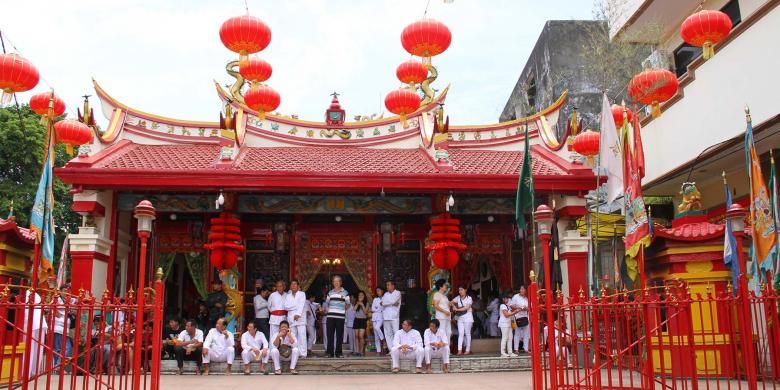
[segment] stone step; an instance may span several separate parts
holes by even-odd
[[[355,357],[333,358],[309,357],[298,361],[297,371],[302,374],[385,374],[391,371],[390,357],[370,357]],[[529,355],[522,355],[518,357],[505,358],[492,355],[472,355],[461,357],[450,357],[450,371],[460,373],[479,372],[514,371],[529,371],[531,367],[531,359]],[[174,374],[176,370],[176,362],[172,360],[162,360],[161,370],[162,374]],[[414,361],[401,360],[401,373],[414,373]],[[225,363],[211,363],[210,368],[212,375],[221,375],[225,369]],[[243,374],[243,364],[239,356],[235,361],[231,369],[234,374]],[[195,372],[196,366],[194,362],[184,361],[184,374],[191,374]],[[432,371],[441,372],[441,363],[439,359],[434,359],[432,363]],[[253,374],[257,374],[259,370],[259,363],[252,363]],[[285,374],[289,367],[289,363],[283,362],[283,370]],[[272,372],[273,363],[269,360],[268,367]]]

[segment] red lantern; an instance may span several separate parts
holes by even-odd
[[[703,57],[706,61],[714,55],[714,45],[726,38],[730,32],[732,27],[732,23],[730,17],[723,12],[715,10],[702,10],[688,17],[681,26],[680,35],[685,42],[693,46],[702,47],[703,51]]]
[[[6,103],[9,101],[12,94],[18,92],[24,92],[32,89],[38,84],[40,77],[37,69],[26,59],[16,54],[0,54],[0,90],[3,94],[1,102]]]
[[[631,97],[638,102],[648,105],[652,105],[652,114],[654,118],[660,116],[660,103],[664,102],[675,96],[679,87],[679,83],[675,74],[668,70],[664,69],[648,69],[632,77],[628,85],[628,92]]]
[[[247,60],[247,55],[261,51],[269,45],[272,36],[270,28],[258,18],[248,15],[245,15],[231,18],[224,22],[221,27],[219,32],[220,38],[227,49],[240,54],[240,59],[242,62]]]
[[[430,57],[440,54],[446,50],[449,46],[452,38],[451,33],[447,26],[440,22],[432,19],[424,19],[413,23],[404,28],[402,32],[401,39],[402,45],[407,52],[424,58],[426,63],[430,63]]]
[[[613,104],[611,107],[611,111],[615,124],[617,128],[622,128],[624,119],[623,114],[624,106]],[[629,124],[633,123],[635,114],[627,107],[625,107],[627,118]]]
[[[43,117],[48,116],[50,101],[53,100],[53,117],[57,117],[63,114],[66,108],[64,101],[60,99],[57,95],[52,92],[42,92],[44,93],[39,93],[32,96],[29,101],[29,105],[32,111]]]
[[[385,106],[390,112],[400,116],[400,119],[404,127],[407,127],[406,120],[406,116],[416,111],[420,107],[421,99],[415,92],[405,88],[400,88],[390,92],[385,99]]]
[[[220,270],[233,268],[237,261],[239,253],[245,248],[236,242],[241,241],[240,228],[240,220],[230,213],[221,213],[219,217],[211,219],[211,226],[208,238],[210,242],[203,247],[210,250],[210,261],[213,266]]]
[[[93,132],[87,125],[79,121],[73,120],[63,120],[54,124],[54,128],[56,135],[56,142],[66,144],[68,154],[73,154],[73,146],[91,143],[92,142]]]
[[[600,134],[589,129],[575,137],[572,147],[574,151],[586,157],[591,165],[593,164],[593,158],[599,154],[600,146]]]
[[[248,61],[239,64],[239,73],[247,80],[254,83],[261,83],[269,79],[272,74],[272,66],[267,62],[258,58],[249,58]]]
[[[264,85],[258,85],[256,86],[252,86],[244,95],[244,102],[249,108],[257,112],[260,120],[264,120],[266,113],[271,112],[278,108],[280,104],[280,95],[271,87]]]
[[[405,84],[409,84],[410,88],[414,89],[415,85],[424,81],[428,76],[428,68],[421,62],[412,59],[402,63],[397,67],[396,74],[399,80]]]
[[[447,270],[454,269],[452,268],[456,267],[459,261],[459,253],[455,249],[451,248],[442,248],[444,249],[435,250],[432,255],[432,261],[437,268]]]

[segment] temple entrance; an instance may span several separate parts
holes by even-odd
[[[314,295],[317,302],[323,301],[325,296],[332,286],[331,285],[331,276],[339,275],[342,279],[344,288],[349,292],[350,296],[356,296],[360,289],[355,282],[353,277],[348,273],[334,273],[330,275],[326,272],[317,274],[317,275],[305,292],[306,292],[307,297]]]

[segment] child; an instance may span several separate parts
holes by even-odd
[[[512,352],[512,323],[514,320],[514,315],[520,310],[513,310],[509,308],[509,302],[511,299],[511,292],[507,292],[502,297],[502,303],[499,307],[499,320],[498,325],[501,331],[502,339],[501,337],[500,351],[501,357],[517,357],[518,355]]]

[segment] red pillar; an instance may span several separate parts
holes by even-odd
[[[585,290],[587,295],[588,287],[588,282],[587,277],[588,273],[587,266],[587,252],[566,252],[560,254],[559,261],[564,262],[567,274],[566,282],[568,287],[568,295],[572,296],[577,295],[578,291],[581,289]]]

